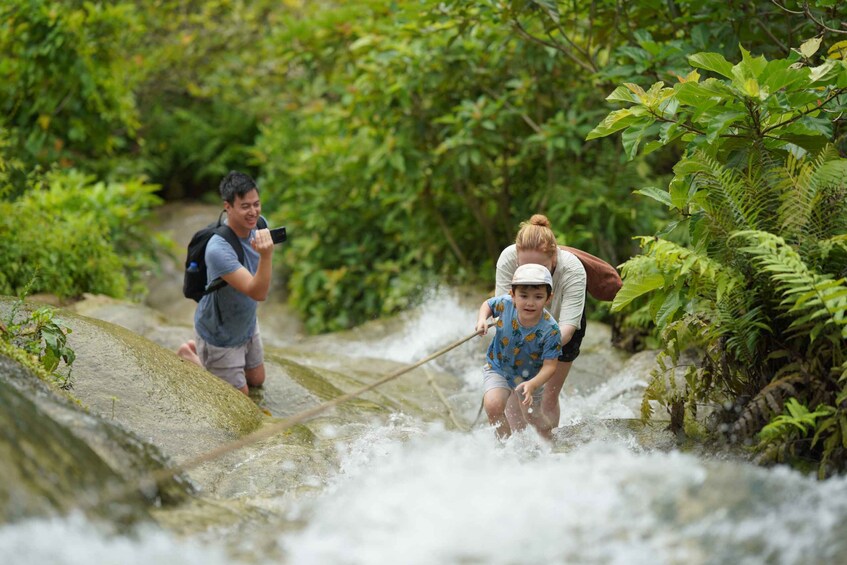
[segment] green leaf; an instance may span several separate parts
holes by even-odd
[[[612,112],[597,126],[590,131],[586,137],[586,141],[601,137],[607,136],[618,131],[626,128],[640,120],[647,120],[648,118],[636,115],[629,109],[621,109]]]
[[[624,149],[627,155],[630,160],[634,159],[638,152],[638,147],[642,139],[646,136],[658,133],[658,126],[652,118],[648,120],[643,120],[625,129],[621,136]]]
[[[656,316],[656,323],[658,327],[665,327],[673,318],[676,313],[684,304],[679,291],[675,291],[669,293],[658,310]]]
[[[688,207],[691,190],[691,184],[684,179],[676,175],[669,184],[669,188],[668,193],[670,201],[670,206],[679,210],[684,210]]]
[[[692,66],[714,72],[728,78],[733,78],[732,74],[733,66],[721,55],[717,53],[697,53],[688,57],[689,62]]]
[[[823,38],[822,37],[814,37],[802,43],[799,50],[803,57],[807,58],[811,58],[819,49]]]
[[[670,207],[672,206],[670,196],[668,191],[656,187],[647,187],[633,191],[634,194],[639,194],[653,199]]]
[[[760,77],[760,81],[768,90],[772,94],[784,89],[788,90],[802,83],[808,83],[809,72],[806,68],[799,69],[790,67],[790,63],[785,60],[770,61]]]
[[[616,101],[637,104],[641,102],[641,98],[630,89],[625,86],[618,86],[613,92],[606,97],[606,101]]]
[[[649,292],[663,287],[665,282],[664,277],[660,274],[651,274],[634,280],[627,278],[623,281],[623,286],[617,294],[612,304],[611,311],[618,312],[637,298]]]
[[[750,52],[741,47],[742,61],[735,65],[732,70],[733,79],[738,79],[739,83],[743,83],[750,79],[757,79],[764,71],[767,66],[767,61],[763,56],[755,57],[751,57]]]
[[[827,59],[824,63],[816,67],[811,67],[809,78],[812,83],[820,83],[827,84],[837,77],[841,77],[842,79],[845,72],[845,66],[843,61],[839,61],[832,59]]]
[[[708,126],[707,130],[706,141],[709,143],[713,143],[718,136],[722,134],[735,123],[744,119],[748,115],[744,112],[738,111],[730,111],[719,114],[712,119]]]

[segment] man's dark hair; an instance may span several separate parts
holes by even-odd
[[[254,189],[259,190],[253,178],[246,174],[236,171],[230,171],[222,180],[219,187],[219,191],[222,199],[230,204],[234,204],[236,196],[243,197],[248,192]]]

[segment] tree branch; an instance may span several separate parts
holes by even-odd
[[[847,88],[843,88],[841,89],[835,90],[819,105],[813,106],[786,120],[765,129],[761,132],[763,135],[778,128],[782,127],[795,121],[814,111],[822,110],[825,105],[845,92],[847,92]]]
[[[794,11],[790,10],[775,0],[771,0],[772,5],[773,4],[781,10],[787,13],[794,15],[803,15],[803,11]]]
[[[807,18],[817,25],[821,28],[827,31],[838,34],[847,34],[847,30],[840,30],[828,27],[827,25],[822,22],[817,20],[811,12],[807,2],[804,2],[804,12]]]
[[[520,35],[524,38],[559,51],[573,61],[576,65],[593,74],[595,71],[593,67],[577,57],[567,49],[560,45],[554,42],[549,42],[531,34],[526,30],[516,18],[513,18],[512,21],[514,26]]]

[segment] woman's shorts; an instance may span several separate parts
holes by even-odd
[[[580,347],[586,332],[586,328],[587,324],[585,310],[583,310],[580,326],[576,331],[569,342],[562,347],[562,352],[558,359],[561,362],[572,362],[580,355]]]

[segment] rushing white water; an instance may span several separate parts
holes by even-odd
[[[844,549],[842,521],[847,514],[847,482],[841,479],[820,483],[785,470],[765,470],[728,463],[702,462],[691,455],[641,452],[624,438],[595,440],[567,453],[554,453],[527,434],[497,448],[489,429],[466,434],[419,428],[399,418],[392,427],[379,429],[344,449],[344,468],[334,484],[319,499],[303,508],[309,524],[303,531],[280,539],[295,563],[757,563],[801,563],[828,562]]]
[[[610,418],[637,418],[633,402],[644,384],[638,375],[624,370],[599,385],[570,393],[563,399],[563,434],[579,436],[565,447],[551,447],[529,432],[518,434],[505,444],[497,442],[492,431],[482,424],[470,432],[452,431],[396,413],[387,424],[351,425],[355,433],[338,433],[338,437],[355,439],[337,443],[339,467],[314,493],[291,500],[265,500],[264,507],[278,509],[288,519],[305,525],[283,531],[270,524],[234,552],[211,533],[187,539],[147,526],[128,535],[107,531],[79,516],[36,520],[0,527],[0,562],[38,564],[200,564],[276,562],[276,557],[254,557],[257,537],[292,564],[565,563],[608,564],[781,564],[834,563],[847,553],[847,478],[820,482],[785,468],[765,469],[729,460],[706,459],[682,452],[646,450],[628,428],[609,425]],[[403,332],[368,346],[369,352],[382,351],[385,358],[409,363],[473,331],[476,312],[448,294],[437,294],[418,315],[410,316]],[[471,407],[465,416],[475,416],[484,342],[478,340],[450,356],[449,368],[463,376],[468,388],[456,401]]]
[[[847,514],[847,481],[840,478],[821,483],[785,469],[766,470],[727,462],[706,462],[687,454],[643,452],[625,437],[597,439],[566,453],[555,453],[528,434],[500,447],[486,428],[467,434],[423,427],[398,415],[390,425],[372,428],[351,445],[339,445],[343,465],[328,487],[315,498],[301,500],[291,513],[308,524],[301,531],[285,534],[266,533],[287,553],[289,563],[411,564],[424,563],[687,563],[835,563],[845,550],[845,518]],[[130,537],[111,535],[77,517],[34,521],[0,528],[0,553],[13,558],[6,563],[47,564],[131,564],[168,563],[213,565],[233,562],[222,547],[178,539],[160,531],[145,528]]]
[[[39,519],[0,527],[0,562],[9,564],[36,565],[146,565],[161,563],[177,565],[225,565],[232,562],[222,547],[208,547],[196,542],[181,540],[169,533],[147,527],[140,529],[131,536],[117,535],[102,525],[90,522],[80,515],[73,515],[65,518]]]

